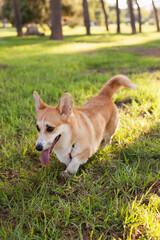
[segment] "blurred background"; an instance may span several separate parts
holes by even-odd
[[[106,31],[119,33],[128,32],[135,34],[139,32],[152,31],[159,31],[160,29],[159,25],[160,11],[160,0],[73,0],[8,0],[0,0],[0,28],[7,29],[15,28],[18,36],[27,35],[50,35],[50,39],[63,40],[63,34],[67,32],[72,34],[80,33],[89,35],[92,33],[98,33]],[[11,34],[14,34],[14,30]]]
[[[0,240],[123,240],[137,240],[141,239],[160,240],[160,235],[160,74],[160,0],[0,0],[0,136]],[[120,125],[111,145],[99,149],[86,164],[81,167],[76,176],[67,180],[63,179],[60,174],[66,167],[59,161],[54,153],[50,156],[50,165],[43,167],[40,161],[40,154],[35,148],[37,137],[33,91],[37,91],[46,104],[56,106],[60,97],[66,92],[70,92],[73,97],[75,106],[80,107],[88,100],[99,93],[102,86],[112,77],[118,74],[125,74],[137,85],[137,89],[131,90],[123,88],[119,93],[114,95],[113,100],[120,111]]]

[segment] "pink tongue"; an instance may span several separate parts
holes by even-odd
[[[44,164],[49,164],[49,157],[50,149],[46,149],[48,150],[43,150],[41,153],[41,163]]]

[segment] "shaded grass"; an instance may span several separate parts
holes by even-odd
[[[137,39],[137,46],[145,48],[159,48],[159,32],[152,35],[143,33],[139,42],[137,36],[121,35],[121,41],[117,35],[102,35],[97,43],[97,36],[85,37],[68,37],[62,42],[51,42],[46,38],[28,37],[21,39],[14,37],[4,37],[0,50],[0,108],[1,121],[0,152],[0,216],[1,220],[0,239],[111,239],[115,237],[123,239],[137,239],[141,236],[145,239],[156,238],[158,233],[154,231],[154,216],[159,213],[159,195],[147,196],[146,192],[152,183],[159,182],[159,174],[160,114],[159,95],[160,84],[159,80],[160,74],[157,70],[160,66],[160,59],[156,57],[138,56],[135,51],[124,52],[124,45]],[[95,95],[110,77],[120,73],[127,74],[139,87],[136,91],[124,89],[114,96],[114,101],[125,104],[120,109],[121,116],[119,129],[114,138],[111,146],[100,150],[84,165],[80,169],[77,174],[68,180],[61,178],[59,173],[65,168],[52,154],[50,166],[45,167],[40,164],[39,153],[35,151],[35,145],[37,133],[35,127],[35,108],[32,96],[34,90],[38,91],[45,102],[52,105],[56,105],[59,98],[66,91],[72,94],[76,106],[81,106],[86,100]],[[148,200],[154,198],[156,202],[145,207],[142,200],[148,196]],[[148,228],[146,223],[148,216],[151,220]]]

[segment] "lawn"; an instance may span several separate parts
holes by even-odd
[[[141,239],[160,239],[160,170],[160,78],[160,34],[152,30],[133,36],[127,32],[119,35],[113,33],[95,32],[90,36],[83,36],[77,28],[74,35],[65,30],[65,36],[63,42],[50,41],[48,37],[30,37],[16,38],[14,30],[0,30],[1,37],[0,42],[0,117],[1,130],[0,137],[0,239],[4,240],[30,240],[47,239],[62,240]],[[77,174],[67,180],[60,176],[65,167],[58,160],[54,154],[51,155],[49,166],[45,167],[40,163],[40,153],[35,150],[37,135],[35,116],[35,107],[33,99],[33,91],[36,90],[47,104],[55,106],[63,92],[70,92],[74,99],[74,104],[79,107],[87,100],[98,93],[101,87],[113,76],[120,73],[127,75],[139,88],[135,90],[123,89],[112,98],[119,108],[120,116],[120,125],[111,145],[99,149],[96,154],[91,157],[85,165],[81,166]]]

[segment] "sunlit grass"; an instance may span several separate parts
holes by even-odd
[[[59,54],[84,52],[88,52],[97,50],[104,47],[123,46],[127,46],[125,45],[131,46],[146,43],[152,40],[152,39],[157,40],[159,39],[159,33],[155,32],[148,32],[147,30],[148,28],[153,30],[154,28],[147,25],[145,29],[145,33],[135,35],[127,34],[113,34],[113,30],[108,33],[106,32],[104,27],[93,27],[93,35],[89,36],[85,35],[84,27],[77,27],[73,29],[66,26],[64,28],[64,42],[57,42],[54,44],[50,40],[45,37],[40,39],[42,40],[36,42],[37,37],[26,37],[24,41],[28,41],[28,44],[25,44],[25,49],[23,43],[22,46],[16,45],[12,46],[12,50],[16,55],[17,48],[22,51],[18,53],[20,57],[24,57],[27,48],[27,55],[29,51],[31,55],[40,55],[43,53],[48,54],[52,53]],[[2,37],[12,36],[16,35],[15,29],[11,31],[6,29],[7,30],[2,31]],[[8,39],[4,38],[0,45],[7,47],[6,43]],[[127,29],[128,34],[130,28],[128,26],[124,28]],[[45,43],[45,48],[43,48],[43,43]],[[29,45],[30,41],[32,42],[32,45]],[[33,43],[35,48],[33,52],[33,50]],[[32,41],[34,39],[35,41]],[[11,56],[8,57],[11,58]]]
[[[68,26],[63,26],[63,32],[64,36],[84,35],[86,34],[86,30],[84,26],[77,26],[73,28],[72,28]],[[116,34],[116,24],[110,24],[109,27],[109,32],[106,31],[106,27],[104,25],[102,26],[92,26],[91,29],[91,34],[104,34],[109,33]],[[11,28],[11,25],[7,25],[7,28],[5,29],[2,28],[2,25],[0,25],[0,31],[1,37],[8,36],[16,36],[16,30],[15,28]],[[143,33],[147,33],[156,32],[156,28],[154,25],[144,24],[142,26]],[[131,32],[131,28],[129,24],[126,24],[122,23],[121,26],[121,34],[130,34]],[[43,28],[39,27],[40,32],[44,32],[46,36],[48,36],[52,33],[51,32],[48,26],[46,25],[45,24]],[[23,30],[24,34],[26,32],[26,28],[24,26]],[[137,31],[138,34],[138,24],[136,25]],[[120,35],[119,33],[118,36]]]
[[[130,227],[129,232],[127,239],[128,240],[134,239],[134,237],[140,237],[146,239],[150,239],[154,238],[155,239],[159,239],[160,233],[160,223],[159,225],[160,219],[160,211],[159,213],[160,205],[160,197],[159,197],[155,194],[151,194],[149,195],[143,195],[140,200],[135,199],[130,207],[129,207],[127,215],[125,221],[125,226]]]
[[[29,37],[17,38],[7,31],[3,32],[0,44],[0,112],[1,118],[0,122],[2,130],[0,136],[0,168],[1,172],[0,181],[0,216],[1,222],[0,239],[49,239],[66,240],[85,239],[86,235],[90,239],[111,239],[115,237],[121,239],[132,239],[135,233],[147,240],[151,237],[156,239],[159,233],[158,221],[159,207],[159,193],[155,191],[153,196],[147,193],[149,187],[155,182],[159,182],[160,134],[160,106],[159,102],[160,90],[160,57],[141,54],[140,49],[154,49],[158,51],[160,43],[160,33],[148,32],[135,36],[128,34],[98,33],[91,36],[82,36],[82,28],[71,29],[65,28],[65,37],[63,42],[50,41],[48,37]],[[113,139],[112,145],[99,150],[86,164],[81,167],[76,176],[66,180],[60,178],[60,173],[65,167],[59,162],[54,154],[51,157],[51,164],[45,168],[40,163],[40,154],[35,149],[37,134],[35,126],[35,108],[32,95],[34,90],[37,90],[44,101],[49,104],[55,106],[63,92],[71,92],[76,106],[81,106],[90,98],[98,93],[100,89],[112,75],[123,73],[131,78],[138,86],[137,90],[122,89],[114,95],[113,99],[120,107],[120,122],[119,129]],[[72,37],[71,31],[76,31]],[[148,202],[142,201],[147,198]]]

